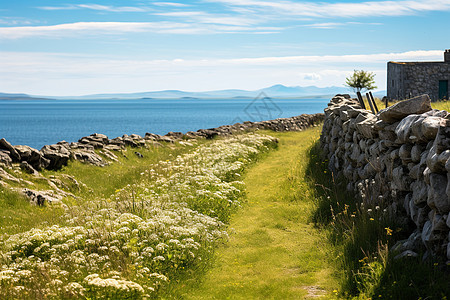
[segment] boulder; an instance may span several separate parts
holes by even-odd
[[[8,142],[3,138],[1,139],[0,140],[0,150],[5,150],[9,151],[9,155],[11,158],[13,162],[20,162],[21,160],[21,158],[19,154],[9,142]]]
[[[70,158],[70,151],[67,149],[62,145],[55,144],[53,145],[47,145],[43,147],[40,151],[43,156],[50,161],[49,164],[47,168],[50,169],[57,170],[61,168],[63,167],[61,166],[67,165],[68,162]]]
[[[392,123],[402,119],[407,116],[413,114],[420,114],[432,110],[431,105],[431,101],[428,95],[420,95],[422,96],[415,97],[411,99],[402,101],[395,104],[394,105],[382,110],[378,112],[378,117],[385,122]]]
[[[80,161],[84,163],[91,164],[97,166],[104,166],[108,164],[97,154],[93,151],[74,150],[71,154],[73,158],[74,159]]]
[[[30,174],[37,175],[38,173],[28,162],[24,161],[22,163],[21,161],[20,167],[26,172]]]
[[[377,121],[377,119],[375,115],[371,114],[367,114],[364,119],[364,120],[361,121],[356,123],[356,127],[358,131],[359,132],[364,136],[371,139],[372,138],[376,135],[376,131],[374,127],[374,126]],[[359,119],[361,115],[357,115],[359,116],[355,119],[357,120]]]
[[[50,163],[50,161],[43,156],[42,153],[35,149],[28,146],[22,145],[16,145],[18,146],[14,146],[14,147],[19,154],[21,158],[22,162],[25,161],[31,165],[34,169],[39,170],[46,168],[47,168]]]
[[[46,203],[50,204],[54,204],[59,202],[62,200],[62,196],[55,194],[55,191],[51,190],[45,191],[38,191],[25,188],[21,191],[27,198],[29,198],[31,203],[36,205],[41,206],[45,205]]]
[[[0,165],[7,166],[5,167],[10,167],[12,164],[12,160],[10,156],[9,157],[10,152],[6,150],[0,150]]]

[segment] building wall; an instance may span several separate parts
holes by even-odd
[[[450,62],[426,62],[404,63],[388,62],[388,72],[387,76],[388,80],[387,85],[387,98],[399,100],[414,97],[423,94],[428,94],[433,101],[438,100],[439,92],[439,80],[445,80],[450,81]],[[447,94],[447,99],[450,97]]]

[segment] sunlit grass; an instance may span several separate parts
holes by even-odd
[[[281,133],[267,132],[279,138],[279,149],[268,154],[253,167],[247,171],[244,177],[247,195],[247,204],[232,218],[230,226],[230,241],[217,250],[213,266],[200,284],[196,281],[178,288],[175,294],[188,299],[301,299],[309,297],[335,298],[334,290],[338,288],[335,274],[339,271],[333,267],[332,259],[329,255],[331,248],[327,241],[325,232],[316,229],[310,221],[310,214],[314,211],[313,189],[304,189],[307,185],[304,180],[307,161],[307,150],[318,137],[321,128],[315,128],[300,132]]]

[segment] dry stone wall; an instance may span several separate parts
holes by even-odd
[[[404,254],[416,256],[421,249],[425,251],[425,256],[439,256],[450,260],[450,246],[449,242],[450,232],[450,114],[446,111],[432,110],[430,103],[430,98],[426,95],[400,102],[375,114],[361,108],[358,102],[347,95],[336,95],[325,110],[325,118],[321,140],[321,146],[329,161],[329,167],[336,177],[344,178],[348,182],[347,189],[355,191],[362,202],[367,205],[380,206],[400,219],[410,222],[416,228],[408,239],[397,244],[396,248]]]
[[[82,162],[98,166],[104,166],[108,164],[97,152],[110,160],[117,160],[116,155],[111,151],[119,151],[123,149],[127,146],[135,147],[162,146],[161,142],[171,143],[184,140],[205,138],[209,139],[219,136],[227,136],[237,132],[265,129],[276,131],[300,131],[309,127],[317,126],[324,120],[324,114],[319,113],[310,115],[304,114],[288,118],[281,118],[273,120],[254,122],[247,121],[242,123],[237,123],[233,125],[224,125],[216,128],[200,129],[196,132],[190,131],[186,133],[178,132],[170,132],[163,136],[151,133],[146,133],[145,138],[136,134],[126,135],[110,139],[106,135],[96,133],[83,137],[77,142],[70,143],[62,141],[52,145],[46,145],[39,151],[28,146],[18,145],[14,146],[4,139],[0,139],[0,167],[11,167],[12,163],[23,163],[24,168],[31,173],[45,169],[58,170],[68,163],[70,159],[78,160]]]

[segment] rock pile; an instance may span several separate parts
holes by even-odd
[[[365,204],[381,206],[414,224],[416,229],[408,239],[398,244],[396,248],[409,256],[414,255],[421,248],[426,250],[425,254],[450,258],[450,216],[450,114],[446,111],[432,110],[429,97],[425,95],[401,102],[381,111],[376,115],[361,108],[357,101],[347,96],[336,95],[325,110],[325,118],[321,140],[322,149],[329,160],[329,167],[337,177],[343,177],[349,182],[347,188],[356,192]]]

